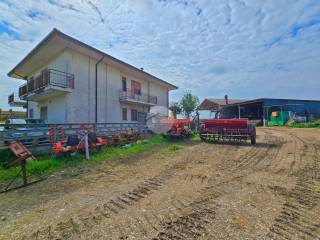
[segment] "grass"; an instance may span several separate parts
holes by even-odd
[[[316,121],[304,123],[294,123],[287,126],[287,127],[300,128],[320,128],[320,120],[318,120]]]
[[[279,127],[294,128],[320,128],[320,120],[315,120],[317,121],[302,123],[292,123],[288,125],[279,126]],[[274,126],[269,126],[272,127]]]
[[[97,152],[94,151],[90,152],[90,160],[86,160],[82,154],[77,154],[71,157],[67,157],[57,158],[53,156],[42,156],[38,157],[38,161],[32,162],[27,163],[27,169],[39,174],[43,174],[47,175],[63,169],[80,167],[85,165],[108,161],[133,157],[142,155],[144,153],[159,150],[166,152],[174,152],[179,150],[184,147],[182,146],[185,141],[172,141],[164,139],[162,136],[152,136],[143,141],[139,141],[133,144],[129,147],[117,146],[109,146],[102,149],[101,151]],[[17,175],[21,167],[13,167],[8,169],[4,168],[0,168],[0,183],[6,182],[10,181],[13,177]],[[186,141],[191,142],[197,142],[197,138],[198,137],[194,136]],[[76,172],[75,175],[79,175]]]

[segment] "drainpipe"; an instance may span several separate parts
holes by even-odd
[[[95,122],[97,125],[98,121],[98,64],[104,59],[104,55],[95,65]]]
[[[30,101],[26,100],[26,118],[29,118],[28,113],[29,115],[29,102]],[[28,83],[28,81],[27,76],[23,76],[15,72],[13,72],[14,74],[18,76],[27,81],[27,85]]]

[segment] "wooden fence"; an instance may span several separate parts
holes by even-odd
[[[5,141],[20,141],[26,146],[32,150],[32,148],[45,147],[45,146],[50,147],[49,132],[52,128],[57,129],[63,129],[63,133],[65,137],[72,135],[77,135],[86,128],[96,132],[97,136],[110,137],[113,135],[123,132],[126,132],[131,129],[135,131],[142,132],[147,132],[147,126],[137,123],[109,123],[87,124],[76,123],[74,124],[9,124],[0,124],[0,148],[5,148]]]

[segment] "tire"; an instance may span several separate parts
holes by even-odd
[[[250,136],[251,143],[252,145],[256,144],[256,137],[253,135]]]
[[[249,124],[249,131],[251,144],[256,144],[256,128],[255,124]]]

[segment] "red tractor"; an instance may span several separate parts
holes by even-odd
[[[200,127],[199,131],[200,137],[203,141],[217,141],[221,140],[223,141],[227,140],[232,141],[246,141],[250,138],[251,144],[256,144],[256,128],[255,124],[249,123],[248,119],[208,119],[200,121]]]
[[[191,120],[186,118],[187,119],[161,119],[160,121],[160,125],[163,127],[165,134],[164,136],[167,136],[171,138],[182,138],[189,137],[191,133],[190,128],[190,126]]]

